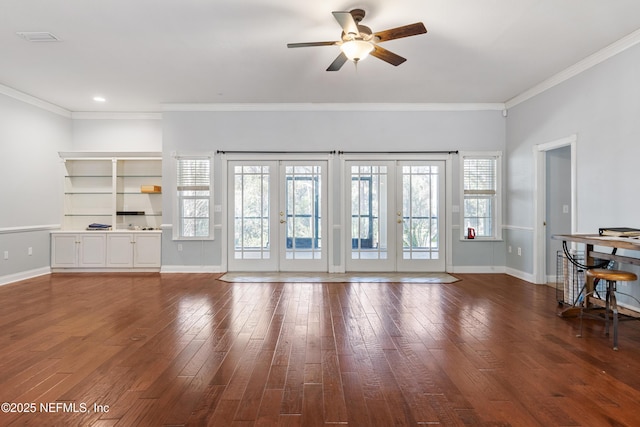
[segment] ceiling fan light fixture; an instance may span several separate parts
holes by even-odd
[[[360,61],[364,59],[373,51],[374,47],[372,43],[367,41],[361,40],[351,40],[343,43],[340,47],[342,51],[349,60],[356,62]]]

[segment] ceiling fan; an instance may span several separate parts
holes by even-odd
[[[343,11],[335,11],[331,13],[343,29],[340,41],[293,43],[286,44],[288,48],[320,46],[340,46],[341,53],[331,64],[326,71],[338,71],[347,60],[352,60],[356,64],[370,54],[375,57],[395,66],[402,64],[406,59],[379,46],[378,43],[405,37],[427,33],[424,24],[420,22],[378,32],[373,33],[369,27],[360,24],[365,15],[365,11],[361,9],[354,9],[349,12]]]

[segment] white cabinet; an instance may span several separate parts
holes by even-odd
[[[134,231],[124,232],[105,231],[74,232],[56,231],[51,233],[51,266],[54,271],[141,271],[159,271],[161,264],[161,231]]]
[[[52,234],[51,239],[51,267],[77,267],[79,258],[78,253],[78,237],[74,234]]]
[[[161,266],[161,234],[144,231],[142,232],[123,233],[119,232],[107,233],[107,267],[144,268],[156,268]]]
[[[161,267],[161,233],[156,233],[148,234],[144,232],[134,234],[135,241],[134,242],[134,254],[133,258],[134,262],[134,267]]]
[[[55,268],[99,268],[105,266],[106,243],[106,237],[104,233],[87,233],[83,234],[69,233],[52,234],[51,245],[51,266]]]
[[[78,267],[84,268],[95,267],[101,267],[105,266],[105,255],[106,251],[105,244],[105,234],[98,235],[90,234],[81,234],[79,240],[79,260]]]
[[[107,267],[123,267],[128,268],[133,267],[133,248],[134,240],[132,234],[128,233],[110,233],[107,237]]]
[[[54,271],[160,271],[161,259],[162,186],[162,155],[158,152],[59,152],[63,163],[64,189],[64,208],[61,231],[51,232],[51,266]]]

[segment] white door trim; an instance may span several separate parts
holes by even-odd
[[[576,233],[577,227],[577,133],[567,137],[546,143],[535,145],[533,148],[535,181],[534,179],[534,211],[533,244],[533,277],[534,283],[541,284],[547,283],[546,264],[546,234],[545,230],[546,212],[546,152],[562,147],[569,146],[571,152],[570,156],[571,170],[570,174],[571,178],[571,234]]]
[[[219,212],[215,206],[215,213],[220,213],[221,249],[221,266],[220,271],[225,272],[229,270],[228,259],[230,254],[228,247],[230,237],[229,226],[232,223],[228,220],[229,198],[229,162],[238,161],[294,161],[298,160],[319,161],[326,161],[326,178],[327,199],[326,203],[327,209],[327,257],[328,269],[331,270],[334,253],[333,234],[332,225],[335,219],[333,213],[335,196],[331,194],[334,188],[334,168],[333,161],[336,155],[329,153],[293,153],[289,154],[285,153],[220,153],[220,168],[214,168],[214,171],[219,170],[221,175],[214,175],[214,187],[218,189],[221,196]],[[216,184],[217,179],[220,183],[220,188]]]
[[[278,162],[277,178],[278,188],[278,210],[282,213],[286,212],[288,200],[285,196],[287,182],[286,181],[286,166],[316,166],[320,168],[320,208],[321,225],[320,229],[321,253],[321,259],[305,260],[299,259],[294,261],[286,259],[287,248],[285,239],[287,223],[280,223],[281,220],[285,219],[281,214],[278,219],[277,232],[279,247],[278,256],[278,271],[309,271],[328,272],[328,256],[328,203],[327,205],[328,193],[327,177],[328,175],[328,160],[282,160]]]
[[[339,230],[342,235],[340,253],[340,266],[334,266],[333,271],[330,264],[330,272],[347,272],[347,257],[349,253],[347,245],[351,238],[346,236],[350,227],[346,224],[350,219],[348,206],[350,202],[347,198],[346,184],[348,177],[346,171],[346,162],[351,161],[365,161],[388,160],[393,156],[391,160],[398,161],[414,160],[425,161],[444,161],[445,192],[444,197],[445,232],[445,264],[444,269],[448,272],[453,271],[453,251],[452,246],[453,232],[452,228],[455,223],[452,219],[453,211],[452,207],[453,195],[453,154],[429,154],[421,155],[397,153],[392,155],[375,153],[368,154],[358,153],[359,154],[349,153],[339,155],[339,198],[344,204],[341,214],[341,224],[329,225],[334,231]]]

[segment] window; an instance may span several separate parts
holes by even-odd
[[[211,157],[179,157],[177,161],[177,194],[178,210],[177,219],[178,223],[174,234],[177,239],[212,239],[211,196]]]
[[[500,173],[501,153],[484,153],[472,154],[468,153],[462,155],[462,180],[463,207],[461,211],[462,226],[461,231],[461,238],[467,238],[469,228],[473,228],[475,232],[475,238],[484,239],[501,239],[500,214],[500,198],[501,178]]]

